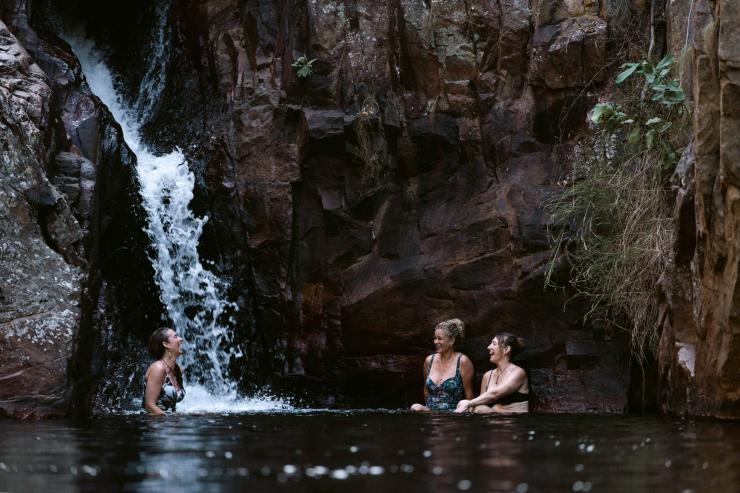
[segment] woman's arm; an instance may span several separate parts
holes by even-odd
[[[461,358],[460,366],[462,379],[464,390],[465,399],[473,399],[474,394],[472,389],[474,372],[474,367],[471,361],[467,356],[463,355]]]
[[[432,357],[430,354],[425,360],[423,367],[423,391],[425,402],[426,403],[428,399],[428,388],[426,382],[427,377],[429,373],[429,368],[431,361]]]
[[[155,362],[149,368],[146,375],[146,392],[144,398],[144,407],[150,414],[159,415],[163,415],[166,413],[155,404],[158,398],[165,379],[165,370],[162,365],[160,365]]]
[[[468,403],[472,398],[472,394],[468,398],[466,393],[466,398],[458,403],[455,412],[462,412],[471,411],[474,409],[468,407]],[[484,374],[481,383],[480,394],[485,393],[490,379],[494,371],[490,370]]]
[[[468,402],[466,408],[470,408],[479,405],[488,405],[493,403],[500,398],[513,393],[519,389],[526,379],[526,373],[521,368],[517,368],[509,374],[505,376],[502,382],[495,384],[486,391],[482,392],[480,396]],[[492,371],[489,377],[489,380],[492,376]]]

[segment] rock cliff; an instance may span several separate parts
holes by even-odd
[[[627,407],[628,359],[623,343],[605,340],[595,328],[581,325],[582,308],[576,302],[563,311],[567,294],[543,291],[543,266],[549,254],[542,203],[561,173],[556,157],[562,143],[583,125],[591,100],[589,88],[604,78],[609,13],[595,2],[459,1],[245,2],[222,1],[174,2],[171,17],[182,60],[168,76],[173,87],[200,87],[196,102],[219,96],[221,112],[201,103],[210,135],[204,136],[168,117],[152,116],[173,135],[191,134],[199,145],[193,161],[202,179],[198,207],[214,218],[202,249],[249,299],[251,320],[242,321],[253,365],[274,375],[273,386],[290,390],[309,388],[336,404],[402,406],[420,398],[420,370],[434,325],[445,318],[460,316],[469,326],[465,351],[474,358],[480,375],[487,367],[486,344],[495,332],[510,329],[531,342],[525,361],[529,366],[539,410],[620,412]],[[313,61],[311,77],[300,78],[292,65],[303,56]]]
[[[3,71],[0,80],[0,130],[4,138],[0,153],[0,269],[4,275],[0,291],[0,355],[0,413],[23,416],[64,412],[67,361],[71,354],[73,337],[80,323],[81,315],[78,301],[81,295],[83,275],[77,247],[82,237],[82,230],[65,196],[54,188],[46,176],[47,146],[49,138],[51,90],[46,76],[4,24],[0,21],[0,63]]]
[[[0,413],[16,416],[42,416],[89,412],[93,394],[116,379],[128,368],[120,368],[127,338],[156,327],[161,311],[146,250],[148,244],[144,234],[134,170],[135,157],[123,143],[120,127],[86,85],[75,56],[64,42],[48,33],[41,37],[28,24],[30,3],[22,1],[0,2],[0,16],[5,22],[0,29],[0,96],[3,131],[0,220],[0,382]]]
[[[738,315],[740,296],[737,283],[740,242],[740,90],[740,5],[733,0],[671,2],[667,11],[669,49],[682,55],[682,80],[686,94],[691,96],[694,113],[694,137],[692,146],[686,151],[674,177],[674,185],[677,192],[676,214],[677,234],[675,241],[673,269],[661,285],[665,296],[660,355],[660,406],[666,413],[740,417],[740,322]]]
[[[549,255],[546,216],[540,207],[562,173],[569,140],[583,128],[595,91],[619,63],[610,47],[645,11],[645,1],[579,0],[302,0],[173,0],[167,16],[171,46],[164,93],[148,117],[145,133],[154,148],[184,147],[198,179],[193,209],[209,217],[199,251],[229,281],[240,309],[236,336],[248,349],[248,365],[236,369],[246,390],[268,382],[275,389],[330,405],[403,407],[421,398],[421,366],[436,322],[458,316],[468,324],[464,350],[475,361],[478,377],[487,367],[486,344],[497,331],[510,330],[529,340],[521,362],[529,369],[536,411],[619,412],[627,410],[631,375],[627,346],[618,338],[607,340],[598,326],[582,323],[584,307],[566,292],[543,291],[544,264]],[[114,121],[85,85],[70,49],[53,34],[52,14],[75,18],[110,52],[109,62],[131,94],[147,64],[140,56],[151,22],[151,5],[140,0],[115,5],[116,16],[91,0],[41,1],[0,1],[0,18],[10,27],[0,52],[2,121],[24,146],[10,142],[3,149],[2,198],[3,270],[22,280],[0,284],[1,377],[16,384],[0,397],[0,408],[17,415],[38,410],[41,397],[9,406],[44,360],[36,342],[7,334],[34,333],[57,313],[67,317],[58,327],[62,343],[53,343],[55,404],[85,406],[110,401],[105,382],[124,382],[130,368],[123,353],[138,348],[161,314],[148,262],[131,156]],[[730,0],[672,2],[666,12],[667,47],[677,52],[689,31],[684,81],[694,98],[696,140],[676,174],[679,228],[674,276],[663,283],[666,301],[660,360],[661,403],[666,412],[737,415],[735,283],[737,268],[735,155],[737,147],[737,9]],[[314,60],[310,77],[300,78],[293,63]],[[45,294],[37,301],[22,294],[33,289]],[[45,283],[50,271],[66,283]],[[66,371],[73,391],[65,395]]]

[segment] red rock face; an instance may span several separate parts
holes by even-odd
[[[496,331],[509,330],[525,336],[531,345],[523,360],[531,369],[536,411],[622,411],[627,408],[628,365],[624,345],[603,341],[580,323],[582,308],[575,303],[563,311],[564,294],[543,291],[543,268],[549,253],[542,203],[561,171],[552,157],[556,145],[583,123],[588,103],[572,104],[585,85],[599,80],[605,52],[606,22],[595,15],[596,6],[563,8],[540,25],[533,25],[529,1],[459,1],[247,2],[220,0],[191,4],[175,12],[184,38],[197,45],[198,66],[210,67],[215,86],[227,104],[228,119],[202,158],[204,210],[216,221],[210,233],[218,247],[204,254],[236,269],[229,272],[252,299],[251,363],[280,375],[274,386],[320,393],[328,403],[369,406],[405,406],[421,398],[421,362],[430,351],[433,326],[446,318],[461,317],[469,328],[464,350],[474,359],[479,377],[489,366],[485,348]],[[315,60],[311,77],[300,79],[291,64],[302,56]]]
[[[0,3],[0,14],[9,24],[0,23],[0,112],[3,121],[0,181],[0,389],[0,414],[18,417],[44,417],[89,412],[93,393],[119,378],[113,376],[127,350],[124,342],[139,330],[150,333],[161,311],[153,284],[133,170],[134,158],[123,142],[120,128],[82,79],[78,61],[61,39],[39,37],[28,23],[28,3],[20,0]],[[120,394],[126,389],[114,388],[114,393]]]
[[[607,31],[625,20],[621,2],[581,0],[494,0],[289,1],[183,0],[175,2],[169,16],[175,41],[165,94],[145,131],[163,147],[186,144],[199,182],[193,208],[209,217],[200,250],[232,284],[232,295],[241,304],[238,338],[247,344],[248,366],[236,369],[246,388],[263,382],[328,405],[404,407],[421,399],[421,362],[430,351],[433,326],[446,318],[461,317],[468,326],[463,349],[475,362],[478,379],[489,367],[486,347],[494,333],[505,330],[524,336],[530,345],[520,361],[530,371],[534,410],[560,412],[622,412],[628,407],[629,363],[624,343],[605,340],[597,329],[582,323],[583,306],[574,301],[563,307],[570,294],[543,290],[544,265],[549,255],[545,217],[540,206],[561,174],[560,147],[582,127],[591,101],[588,89],[603,78]],[[135,220],[115,216],[116,205],[135,201],[135,188],[126,183],[126,148],[98,138],[107,124],[98,107],[83,104],[90,95],[53,90],[69,141],[54,152],[54,185],[66,197],[92,248],[59,250],[69,263],[102,257],[90,270],[71,381],[77,386],[77,402],[88,403],[97,383],[122,380],[114,368],[92,356],[127,349],[123,341],[132,331],[139,338],[158,317],[146,289],[146,269],[126,269],[145,249],[137,239],[129,243],[113,232],[141,231]],[[42,45],[33,53],[45,70],[62,78],[64,55]],[[299,78],[292,64],[302,56],[313,60],[311,77]],[[106,188],[89,207],[90,193],[103,177]],[[108,163],[90,185],[89,167]],[[88,117],[90,125],[78,126],[72,114]],[[117,53],[136,53],[135,46],[116,46]]]
[[[45,75],[5,25],[0,20],[0,64],[3,76],[0,80],[0,112],[3,116],[0,130],[4,143],[0,152],[0,219],[0,271],[2,275],[0,288],[0,414],[25,417],[54,415],[65,412],[66,363],[71,353],[72,338],[80,321],[80,310],[76,301],[82,288],[83,274],[80,268],[68,264],[48,243],[69,246],[74,240],[64,244],[65,235],[73,238],[80,227],[72,215],[66,198],[52,187],[43,171],[51,92]],[[45,232],[38,223],[45,212],[50,221]]]
[[[542,204],[560,173],[560,146],[579,129],[591,104],[587,88],[603,79],[607,33],[629,24],[624,2],[580,0],[490,0],[292,1],[180,0],[169,14],[175,41],[164,98],[144,130],[162,146],[194,144],[189,150],[199,183],[193,208],[210,217],[200,250],[233,285],[232,295],[242,305],[237,336],[248,345],[248,365],[236,370],[248,388],[264,382],[324,404],[397,407],[421,400],[421,368],[436,322],[456,316],[467,322],[467,338],[462,348],[475,362],[478,379],[488,366],[485,348],[494,333],[507,329],[525,337],[530,345],[520,361],[530,372],[534,411],[621,412],[627,407],[629,367],[624,343],[603,340],[596,328],[582,325],[583,308],[560,293],[542,290],[544,264],[549,254]],[[128,341],[148,334],[160,311],[145,255],[131,157],[108,114],[81,82],[75,58],[60,42],[38,37],[28,24],[28,1],[0,1],[0,16],[12,29],[0,28],[0,108],[6,141],[28,143],[3,147],[0,282],[0,413],[16,416],[45,416],[112,402],[104,394],[122,395]],[[738,102],[740,13],[734,0],[699,0],[668,4],[666,47],[679,54],[687,43],[682,80],[695,105],[694,140],[677,169],[675,268],[663,279],[664,313],[659,360],[659,401],[664,412],[738,417],[737,271],[738,267]],[[136,35],[123,21],[109,38],[122,67],[134,60]],[[299,78],[291,64],[302,56],[315,60],[311,77]],[[133,1],[124,19],[141,19],[152,5]],[[105,37],[109,20],[94,17],[95,32]],[[91,17],[104,15],[96,2],[81,2]]]
[[[80,310],[76,301],[80,296],[82,276],[81,268],[66,264],[61,254],[73,252],[72,244],[79,239],[80,227],[72,215],[66,198],[52,187],[43,172],[51,93],[45,74],[33,61],[4,23],[0,22],[0,62],[3,68],[3,77],[0,81],[0,112],[3,116],[0,130],[4,143],[0,156],[0,207],[3,211],[0,221],[0,268],[2,275],[0,289],[0,415],[23,416],[43,416],[64,413],[66,386],[66,364],[71,352],[72,338],[80,321]],[[44,216],[50,220],[44,225],[37,224]],[[55,252],[53,245],[61,246]]]
[[[664,411],[672,413],[732,417],[740,417],[740,321],[737,314],[740,298],[737,285],[740,242],[740,176],[738,172],[740,140],[740,10],[736,1],[697,1],[691,10],[672,5],[669,11],[669,46],[675,49],[686,47],[683,79],[685,92],[691,96],[694,113],[694,145],[685,153],[676,175],[678,232],[675,249],[675,269],[663,285],[666,294],[665,314],[659,359],[661,368],[661,405]]]

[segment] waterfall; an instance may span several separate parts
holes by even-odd
[[[239,411],[289,409],[286,403],[266,396],[250,399],[241,399],[237,395],[235,382],[229,376],[229,365],[240,361],[243,352],[233,342],[237,305],[226,297],[229,285],[201,264],[197,249],[199,239],[208,217],[197,218],[188,207],[193,195],[194,177],[183,154],[177,149],[165,155],[154,155],[140,137],[140,129],[147,116],[155,109],[166,80],[170,32],[166,23],[170,0],[158,4],[148,69],[141,83],[137,99],[128,105],[116,90],[112,73],[92,41],[76,33],[62,34],[77,56],[91,91],[101,99],[121,126],[126,143],[137,156],[137,168],[142,204],[148,219],[146,229],[154,251],[151,259],[161,299],[176,330],[184,339],[184,353],[180,359],[186,381],[187,396],[178,408],[187,411]]]

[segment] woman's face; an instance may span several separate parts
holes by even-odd
[[[167,332],[167,340],[163,343],[166,349],[174,353],[176,356],[182,354],[181,346],[182,338],[177,335],[174,330],[170,329]]]
[[[491,363],[497,364],[505,360],[507,354],[505,346],[501,345],[496,337],[494,337],[491,343],[487,348],[489,352]]]
[[[441,353],[453,348],[454,344],[454,339],[448,336],[446,332],[442,329],[436,329],[434,333],[434,337],[433,341],[435,346],[436,353]]]

